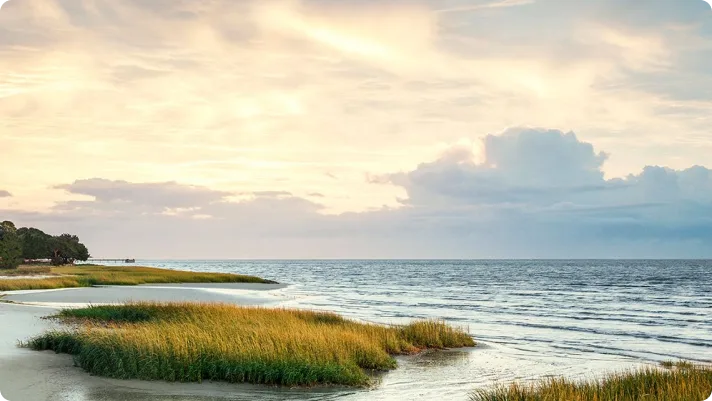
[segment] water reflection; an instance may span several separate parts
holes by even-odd
[[[290,389],[268,388],[253,386],[237,386],[211,384],[199,385],[186,385],[182,384],[168,385],[161,383],[157,387],[164,387],[164,391],[149,391],[138,389],[131,390],[111,388],[94,389],[82,394],[66,394],[62,399],[77,401],[187,401],[191,400],[202,401],[251,401],[255,400],[266,401],[292,400],[317,401],[337,400],[352,395],[357,392],[367,390],[339,389]]]
[[[431,350],[415,356],[404,358],[409,366],[412,368],[426,368],[443,367],[447,366],[452,367],[456,367],[459,365],[466,365],[473,351],[471,350],[451,350],[443,351]]]
[[[432,379],[445,384],[453,377],[452,373],[464,368],[469,369],[476,350],[454,350],[442,351],[432,350],[417,355],[398,357],[399,369],[389,372],[372,374],[377,384],[371,389],[358,389],[338,387],[325,387],[308,389],[271,387],[247,385],[233,385],[221,383],[187,384],[172,384],[160,382],[128,382],[112,380],[104,380],[88,385],[68,388],[54,399],[72,401],[249,401],[258,400],[263,401],[295,400],[306,401],[353,400],[391,400],[429,398],[418,384]],[[470,383],[449,382],[448,388],[437,391],[442,394],[463,394],[466,390],[461,386],[470,386]]]

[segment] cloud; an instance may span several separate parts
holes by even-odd
[[[236,223],[246,218],[280,219],[289,218],[289,214],[295,212],[317,212],[321,206],[293,196],[287,191],[268,191],[254,192],[249,200],[232,201],[233,194],[202,187],[171,182],[163,183],[134,183],[96,178],[87,180],[79,180],[74,183],[55,187],[79,195],[92,196],[93,200],[74,200],[57,203],[53,209],[55,215],[72,216],[90,216],[94,218],[125,221],[148,218],[152,216],[157,218],[170,217],[189,220],[211,218],[230,221]],[[254,227],[251,222],[247,227]]]
[[[482,4],[457,6],[438,10],[441,13],[464,12],[481,10],[520,6],[532,4],[537,0],[497,0],[493,1],[486,2]]]
[[[446,151],[435,161],[422,164],[412,171],[387,175],[380,180],[403,187],[409,194],[405,204],[426,206],[449,204],[476,206],[481,205],[515,205],[535,211],[580,208],[612,208],[638,206],[647,207],[651,204],[666,205],[674,209],[685,203],[693,203],[709,208],[712,201],[712,171],[700,165],[681,171],[649,165],[639,174],[631,174],[624,178],[606,179],[602,170],[608,154],[596,151],[591,144],[580,141],[573,132],[532,128],[511,128],[498,135],[488,135],[483,139],[484,159],[481,163],[475,162],[473,150],[456,146]]]
[[[12,195],[11,193],[5,190],[0,190],[0,198],[7,197],[11,197]]]
[[[448,226],[449,238],[467,247],[455,233],[471,238],[474,243],[489,243],[492,249],[508,249],[498,255],[506,258],[508,254],[550,256],[609,257],[615,256],[638,257],[648,255],[688,257],[707,255],[704,244],[712,239],[712,170],[701,166],[680,170],[648,165],[640,174],[631,174],[623,178],[606,179],[601,169],[608,155],[579,140],[574,133],[532,128],[511,128],[499,135],[488,135],[483,140],[484,160],[480,163],[471,148],[456,146],[446,151],[435,161],[421,164],[414,170],[381,177],[380,183],[390,183],[403,187],[409,196],[402,201],[412,218],[431,219],[434,232]]]
[[[659,0],[640,6],[640,0],[447,1],[380,2],[288,0],[202,1],[176,0],[13,0],[0,11],[0,149],[7,149],[0,164],[13,166],[13,174],[0,175],[0,186],[15,195],[1,202],[23,220],[75,225],[108,254],[119,243],[146,255],[292,256],[447,256],[586,255],[586,247],[603,255],[646,254],[652,247],[662,254],[699,254],[708,218],[707,167],[687,167],[709,163],[712,116],[712,13],[702,0]],[[565,129],[515,129],[480,140],[472,136],[520,125]],[[204,239],[176,251],[174,243],[188,244],[199,232]],[[100,177],[66,184],[70,179]]]
[[[257,192],[253,192],[253,195],[257,197],[271,198],[284,197],[292,197],[292,193],[285,191],[259,191]]]
[[[682,170],[651,166],[622,178],[606,178],[601,171],[608,155],[577,137],[575,133],[541,128],[511,128],[499,134],[483,136],[481,148],[462,141],[443,151],[440,157],[408,171],[381,176],[375,185],[398,185],[407,193],[400,207],[387,207],[356,213],[324,214],[324,205],[281,191],[270,191],[235,201],[228,193],[176,183],[143,184],[96,179],[60,186],[75,193],[93,196],[93,200],[60,202],[50,213],[4,212],[21,225],[34,224],[51,231],[69,230],[80,233],[96,254],[139,257],[274,258],[365,258],[598,257],[711,257],[708,245],[712,237],[712,171],[699,165]]]
[[[405,188],[409,196],[407,203],[421,205],[456,202],[466,204],[474,204],[524,201],[528,199],[535,200],[539,197],[555,198],[567,193],[577,193],[590,191],[604,185],[602,166],[608,156],[604,153],[596,153],[590,144],[580,142],[574,133],[564,133],[560,131],[522,128],[511,128],[498,135],[488,135],[483,139],[484,161],[478,164],[472,149],[458,146],[448,149],[437,161],[420,164],[416,170],[381,177],[381,182],[385,181]]]
[[[73,194],[94,197],[93,201],[72,201],[59,204],[59,208],[71,208],[81,210],[86,207],[99,208],[119,211],[129,208],[146,211],[187,210],[198,209],[211,204],[222,201],[232,193],[213,190],[198,186],[181,185],[175,182],[157,183],[134,183],[95,178],[84,180],[78,180],[71,184],[60,185],[55,187]]]
[[[19,203],[33,210],[46,210],[51,202],[67,195],[51,189],[57,182],[86,175],[133,182],[168,182],[177,179],[232,194],[279,190],[303,197],[315,191],[325,195],[324,205],[332,214],[395,205],[396,188],[364,184],[363,174],[406,170],[433,158],[438,144],[451,143],[474,132],[488,132],[515,125],[575,128],[578,136],[612,153],[603,168],[607,175],[620,177],[654,163],[678,169],[707,162],[712,146],[708,131],[712,114],[712,53],[708,45],[712,34],[712,13],[701,0],[659,0],[642,7],[634,0],[568,1],[559,0],[519,1],[417,1],[208,1],[12,0],[0,11],[0,147],[13,150],[2,159],[16,169],[12,177],[0,176],[0,187],[13,191]],[[471,6],[486,7],[475,12],[437,12]]]
[[[712,171],[702,166],[679,170],[654,166],[645,167],[641,173],[613,179],[605,179],[601,170],[607,155],[578,140],[575,134],[558,131],[516,127],[496,136],[490,135],[484,138],[485,158],[483,163],[472,162],[473,154],[459,148],[447,152],[435,162],[421,164],[416,170],[387,176],[391,183],[404,187],[409,198],[401,201],[417,210],[427,210],[456,218],[459,229],[483,238],[496,238],[512,250],[537,244],[537,250],[528,250],[544,257],[554,255],[592,257],[663,255],[685,257],[707,255],[703,244],[712,239]]]

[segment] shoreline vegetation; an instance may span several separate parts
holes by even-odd
[[[39,229],[24,227],[18,229],[12,221],[2,221],[0,225],[0,270],[15,269],[27,260],[49,260],[52,265],[58,266],[72,264],[76,261],[87,261],[90,257],[89,249],[80,241],[78,236],[66,233],[54,236],[45,233]]]
[[[223,273],[201,273],[145,267],[123,266],[71,265],[62,267],[39,266],[26,266],[11,270],[0,270],[0,291],[41,290],[86,287],[105,285],[130,286],[145,284],[212,283],[244,283],[277,284],[276,282],[252,276]]]
[[[0,269],[0,280],[7,277],[23,277],[44,276],[55,275],[51,273],[51,267],[47,264],[26,264],[22,265],[15,269]]]
[[[416,354],[425,350],[473,347],[477,344],[466,330],[433,320],[419,321],[403,326],[389,326],[351,321],[334,313],[210,303],[150,302],[133,302],[125,304],[66,309],[51,317],[63,324],[62,329],[49,331],[20,343],[24,348],[72,355],[76,365],[93,375],[118,379],[175,382],[201,382],[205,381],[305,387],[327,385],[367,387],[378,383],[373,374],[398,368],[395,356]],[[681,362],[666,361],[657,366],[612,373],[597,380],[575,380],[564,378],[546,378],[535,382],[515,383],[470,392],[470,401],[683,401],[707,399],[712,391],[712,366]],[[122,266],[76,265],[62,266],[32,265],[10,270],[0,270],[0,298],[3,291],[70,288],[107,285],[130,286],[144,284],[199,283],[277,283],[256,277],[219,273],[201,273],[144,267]]]
[[[600,380],[575,381],[564,378],[548,378],[535,383],[525,384],[516,383],[491,389],[476,391],[470,395],[470,401],[648,401],[681,401],[706,400],[712,393],[712,366],[695,364],[683,361],[675,362],[668,361],[660,363],[661,367],[647,367],[636,370],[609,374]]]
[[[63,310],[55,317],[70,325],[66,329],[48,332],[25,342],[22,346],[38,351],[49,350],[73,355],[76,364],[91,374],[110,378],[192,382],[210,381],[290,386],[339,385],[362,387],[374,384],[368,371],[388,371],[398,367],[394,356],[415,354],[428,349],[475,347],[475,341],[467,332],[438,321],[419,321],[403,326],[388,326],[350,321],[334,313],[283,309],[273,309],[222,304],[174,303],[130,303],[125,305],[100,306]]]

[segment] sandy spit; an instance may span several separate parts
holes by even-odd
[[[282,389],[248,385],[234,385],[217,383],[187,384],[116,380],[93,377],[74,365],[72,357],[51,352],[36,352],[18,347],[18,341],[27,339],[50,329],[58,328],[58,324],[43,317],[55,314],[59,307],[144,300],[158,300],[226,302],[245,305],[264,305],[277,304],[283,300],[279,291],[284,285],[237,284],[209,285],[182,284],[172,285],[125,287],[106,287],[67,289],[59,291],[29,291],[4,293],[0,307],[0,393],[9,401],[223,401],[258,400],[262,401],[283,400],[327,400],[337,398],[345,393],[329,389],[317,390]]]

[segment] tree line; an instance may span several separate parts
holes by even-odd
[[[53,236],[35,228],[24,228],[17,229],[11,221],[5,221],[0,224],[0,269],[15,269],[26,260],[49,260],[54,265],[60,265],[71,264],[75,261],[86,261],[91,257],[87,248],[76,235],[64,234]]]

